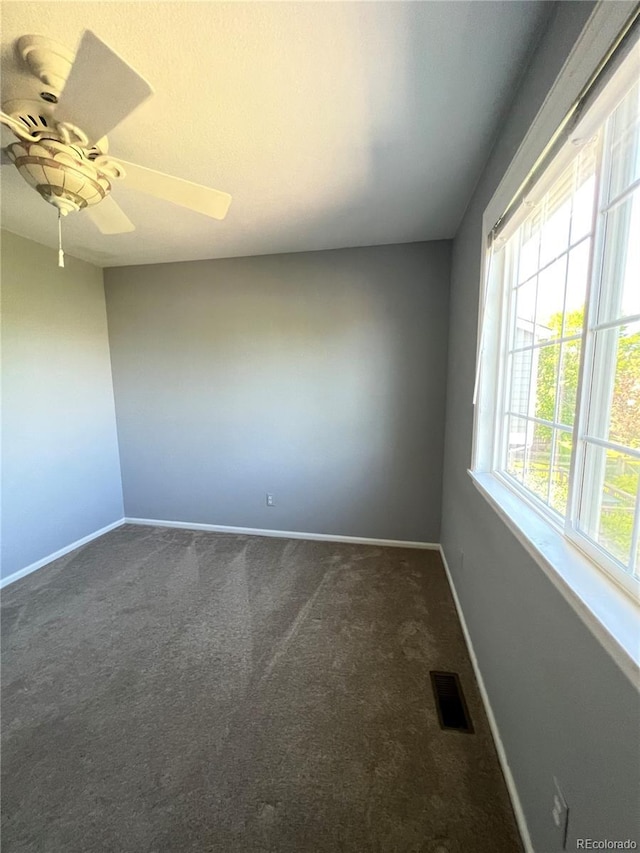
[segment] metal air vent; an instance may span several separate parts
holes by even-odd
[[[442,729],[469,733],[473,733],[473,728],[457,673],[432,671],[430,673],[439,721]]]

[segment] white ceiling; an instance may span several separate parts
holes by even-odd
[[[15,89],[13,40],[27,32],[49,36],[74,49],[84,28],[92,29],[149,80],[157,93],[109,135],[110,154],[232,193],[233,201],[226,220],[218,222],[116,185],[112,193],[137,228],[133,233],[103,237],[80,212],[63,221],[66,251],[102,266],[253,255],[448,238],[453,236],[488,153],[498,120],[509,102],[531,44],[554,4],[542,2],[195,2],[17,2],[2,3],[2,95]],[[25,184],[13,166],[2,167],[2,225],[9,230],[48,245],[57,245],[56,211]]]

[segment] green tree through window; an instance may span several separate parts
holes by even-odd
[[[541,346],[537,365],[535,411],[535,417],[572,427],[574,421],[579,374],[581,343],[579,338],[572,341]],[[608,440],[630,448],[640,448],[640,332],[623,326],[618,334]],[[628,549],[633,529],[633,512],[629,510],[637,490],[640,473],[640,462],[621,453],[608,451],[600,532],[613,552],[624,554]],[[531,477],[539,484],[549,483],[549,503],[561,512],[565,511],[568,489],[568,471],[572,442],[569,433],[557,431],[554,444],[553,428],[536,424],[534,445],[530,454]],[[563,314],[559,312],[551,317],[547,324],[554,338],[582,334],[584,311],[578,310],[565,314],[565,325],[562,329]],[[558,380],[561,388],[557,395]]]

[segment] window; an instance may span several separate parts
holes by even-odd
[[[484,421],[487,468],[628,591],[638,593],[640,574],[640,98],[639,53],[637,44],[606,84],[550,164],[543,171],[515,209],[494,229],[487,296],[501,306],[491,333],[495,340],[486,348],[496,370],[487,381],[487,365],[482,363],[483,383],[490,385],[492,416]]]

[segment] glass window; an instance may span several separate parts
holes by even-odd
[[[595,561],[629,587],[640,575],[640,82],[634,82],[617,102],[596,134],[568,162],[565,148],[562,169],[555,177],[548,171],[545,194],[529,207],[516,230],[501,243],[504,308],[495,433],[494,470],[559,527]]]

